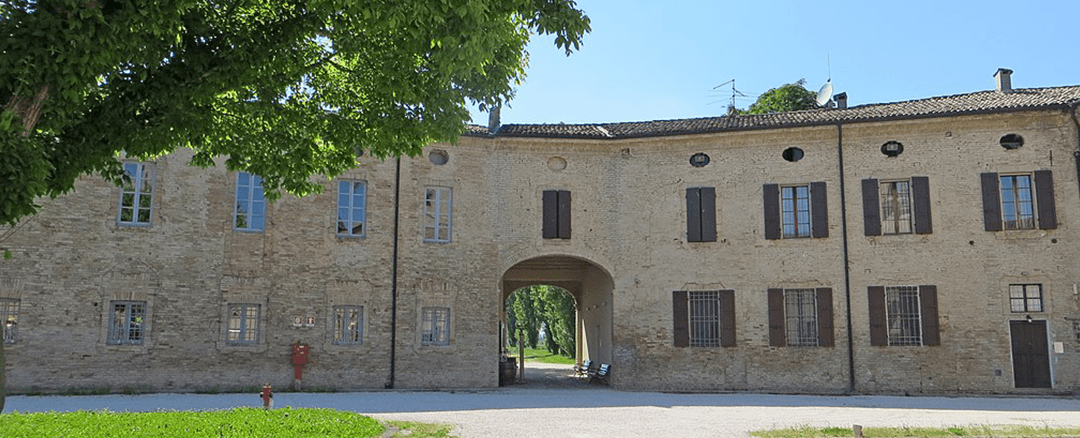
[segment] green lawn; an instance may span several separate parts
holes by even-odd
[[[533,349],[528,348],[524,349],[525,359],[527,362],[531,361],[545,363],[553,363],[570,365],[575,364],[575,359],[571,357],[568,357],[551,353],[545,349]],[[519,351],[517,346],[508,346],[508,355],[515,358],[519,357]]]
[[[452,426],[405,422],[389,422],[385,426],[374,419],[354,413],[327,409],[279,409],[238,408],[230,410],[193,412],[175,411],[144,413],[120,413],[104,411],[83,411],[67,413],[14,413],[0,415],[0,435],[7,437],[41,437],[45,436],[92,437],[136,436],[143,437],[204,437],[208,436],[229,437],[381,437],[388,427],[398,430],[393,436],[426,437],[448,437]]]
[[[1054,428],[1031,426],[1007,425],[994,426],[988,425],[976,425],[972,426],[958,426],[942,428],[908,427],[864,427],[862,436],[867,438],[890,437],[1045,437],[1075,437],[1080,436],[1080,427],[1064,428]],[[751,432],[751,436],[763,438],[804,438],[827,437],[854,437],[853,430],[849,428],[832,427],[826,428],[801,427],[795,428],[757,431]]]

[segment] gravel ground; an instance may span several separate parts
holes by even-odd
[[[829,396],[802,396],[755,394],[677,394],[615,391],[571,377],[565,366],[527,365],[525,384],[490,390],[441,392],[381,391],[346,393],[275,393],[275,407],[319,407],[353,411],[384,419],[454,424],[454,434],[463,437],[621,437],[636,436],[659,437],[746,437],[751,430],[807,425],[814,426],[951,426],[1001,424],[1080,427],[1080,398]],[[151,394],[141,395],[71,396],[9,396],[4,412],[23,412],[88,410],[133,411],[226,409],[239,406],[261,406],[261,402],[257,394]]]

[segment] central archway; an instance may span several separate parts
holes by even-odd
[[[510,294],[519,289],[534,285],[550,285],[559,287],[573,295],[577,304],[575,331],[576,351],[576,362],[579,366],[586,359],[599,363],[612,363],[612,310],[614,281],[608,271],[595,263],[579,257],[563,255],[545,255],[524,260],[509,268],[502,276],[500,302],[505,303]],[[504,328],[507,321],[505,306],[499,305],[499,320]],[[500,351],[500,356],[506,352]]]

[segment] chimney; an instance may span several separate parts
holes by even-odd
[[[488,127],[491,134],[495,134],[501,126],[500,113],[500,106],[495,106],[489,109],[489,122]]]
[[[846,91],[832,96],[835,101],[838,109],[843,109],[847,108],[847,96]]]
[[[994,75],[996,82],[996,91],[1006,94],[1012,93],[1011,78],[1012,70],[1005,68],[999,68]]]

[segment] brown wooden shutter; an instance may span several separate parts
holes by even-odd
[[[562,239],[567,239],[571,238],[571,192],[564,190],[558,190],[558,237]]]
[[[866,236],[877,236],[882,234],[881,227],[879,189],[879,183],[877,179],[862,179],[862,198],[864,218],[864,230]]]
[[[833,309],[832,292],[831,288],[816,288],[817,308],[818,331],[819,339],[819,346],[828,347],[834,347]]]
[[[911,178],[911,185],[913,198],[914,230],[916,234],[932,234],[932,222],[930,196],[928,177],[917,176]]]
[[[786,346],[786,339],[784,315],[784,298],[782,289],[772,288],[767,290],[769,335],[770,342],[770,346]]]
[[[870,340],[872,346],[888,346],[888,339],[886,327],[886,317],[885,294],[883,286],[868,286],[868,293],[869,316],[870,328]]]
[[[814,182],[810,184],[811,210],[811,227],[812,237],[817,238],[825,238],[829,236],[828,211],[826,184],[825,182]]]
[[[689,341],[688,303],[688,295],[686,291],[674,291],[672,295],[673,297],[673,315],[674,327],[673,334],[675,347],[689,347]]]
[[[1056,220],[1056,213],[1052,175],[1052,171],[1048,170],[1038,170],[1034,172],[1035,180],[1035,192],[1038,211],[1038,228],[1043,229],[1055,229],[1057,225]]]
[[[715,187],[702,187],[700,190],[700,207],[701,241],[708,242],[715,242],[717,238],[716,229],[716,220]]]
[[[558,238],[558,192],[554,190],[545,190],[542,194],[542,204],[543,208],[542,215],[543,216],[542,223],[543,227],[542,238]]]
[[[984,225],[985,231],[1001,231],[1003,227],[1001,214],[1000,193],[998,175],[997,173],[981,173],[981,179],[984,221]]]
[[[779,186],[776,184],[766,184],[763,186],[764,216],[764,234],[766,239],[781,239],[780,207]]]
[[[940,340],[936,286],[932,285],[921,285],[919,288],[920,312],[922,327],[922,331],[923,345],[930,346],[940,346]]]
[[[701,192],[700,188],[686,188],[687,215],[687,242],[698,242],[702,241],[701,228]]]
[[[736,336],[734,300],[734,290],[719,290],[720,318],[721,329],[720,334],[721,347],[730,347],[736,345]]]

